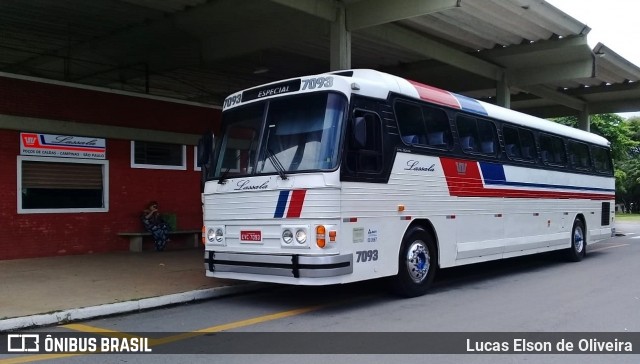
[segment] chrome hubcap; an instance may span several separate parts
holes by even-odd
[[[577,226],[574,231],[573,236],[575,251],[579,253],[583,252],[584,244],[584,234],[582,228],[579,226]]]
[[[416,283],[420,283],[425,280],[430,267],[430,259],[429,252],[424,241],[418,240],[412,243],[408,250],[406,258],[406,265],[410,278]]]

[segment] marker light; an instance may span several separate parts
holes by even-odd
[[[325,227],[323,225],[320,225],[316,226],[316,243],[318,247],[323,248],[325,247],[326,243],[326,239],[325,235],[326,231]]]
[[[336,240],[337,232],[334,230],[330,230],[329,233],[329,241],[331,242],[335,242]]]

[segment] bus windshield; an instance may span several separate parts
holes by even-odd
[[[347,105],[346,97],[336,93],[314,93],[267,100],[232,109],[223,114],[222,129],[223,137],[215,170],[214,178],[224,179],[228,177],[278,173],[282,176],[292,172],[336,169],[338,162],[338,147]]]

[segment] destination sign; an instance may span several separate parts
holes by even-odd
[[[248,90],[242,93],[242,102],[258,99],[266,97],[278,95],[286,93],[299,91],[301,87],[301,80],[299,79],[278,83],[260,87]]]

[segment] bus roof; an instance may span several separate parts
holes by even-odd
[[[509,109],[501,107],[434,87],[371,69],[351,69],[278,81],[238,92],[227,97],[224,104],[224,109],[232,108],[246,101],[250,102],[262,98],[276,97],[293,92],[304,92],[297,88],[289,88],[288,84],[307,80],[330,75],[342,82],[334,81],[332,89],[345,93],[357,94],[386,100],[391,92],[450,108],[460,110],[480,116],[488,117],[534,129],[604,146],[611,145],[605,138],[595,134]],[[250,94],[264,92],[262,96],[248,98],[244,95]],[[286,92],[281,91],[286,88]]]
[[[378,71],[365,69],[346,70],[332,73],[344,77],[350,77],[360,88],[356,93],[373,97],[381,93],[377,90],[368,91],[369,88],[378,87],[386,88],[392,92],[451,108],[461,110],[478,115],[492,118],[535,129],[609,147],[609,141],[598,135],[585,131],[502,107],[487,103],[434,87]]]

